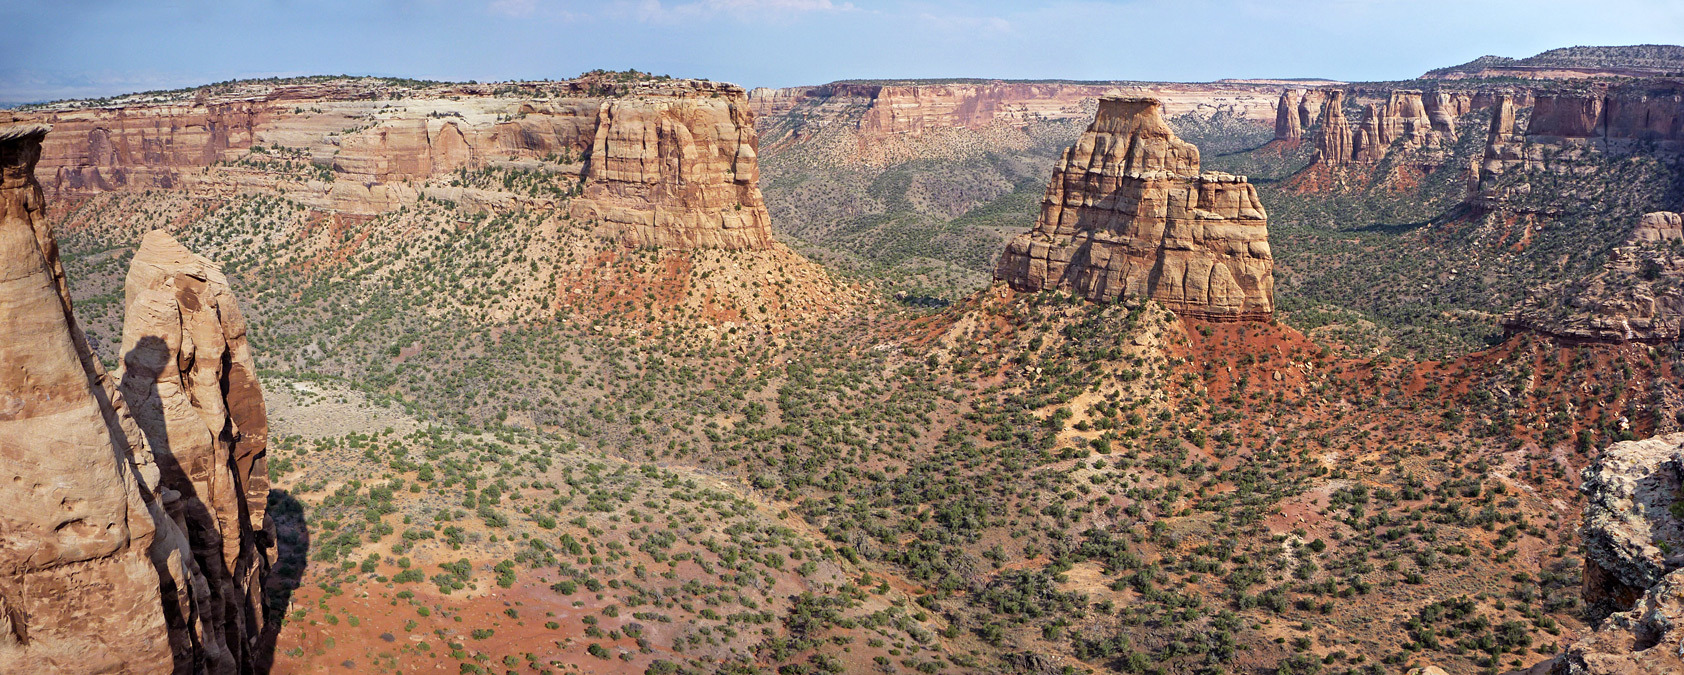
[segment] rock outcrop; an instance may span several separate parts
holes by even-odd
[[[571,217],[603,222],[626,245],[760,250],[772,246],[770,222],[758,184],[758,139],[749,107],[740,87],[698,82],[694,95],[633,96],[605,101],[601,107],[585,175],[584,196],[571,202]]]
[[[210,593],[196,604],[207,626],[221,635],[197,635],[200,642],[224,645],[238,664],[254,662],[253,640],[263,629],[263,579],[268,571],[272,528],[266,524],[268,481],[266,464],[267,418],[242,314],[218,265],[191,252],[160,229],[147,233],[134,257],[125,285],[125,316],[119,394],[144,434],[160,472],[163,491],[178,498],[165,501],[171,518],[190,535],[196,565]]]
[[[1580,532],[1585,548],[1584,597],[1591,607],[1614,611],[1593,632],[1574,643],[1550,665],[1555,675],[1636,675],[1684,672],[1684,659],[1677,647],[1684,638],[1684,570],[1684,497],[1684,433],[1611,445],[1583,474],[1581,489],[1587,500]]]
[[[1306,125],[1303,120],[1302,111],[1304,100],[1302,93],[1291,90],[1284,90],[1281,94],[1277,107],[1275,122],[1275,133],[1274,140],[1279,141],[1297,141],[1301,139]]]
[[[1267,239],[1266,213],[1245,177],[1212,172],[1201,174],[1198,148],[1176,137],[1163,118],[1161,102],[1147,98],[1108,98],[1101,101],[1095,120],[1056,165],[1035,228],[1011,241],[998,262],[995,276],[1021,292],[1066,288],[1095,301],[1148,297],[1185,316],[1222,320],[1263,320],[1273,315],[1272,258]]]
[[[1644,215],[1623,245],[1616,247],[1600,272],[1588,278],[1548,288],[1531,296],[1520,307],[1501,318],[1503,326],[1510,332],[1536,332],[1572,341],[1666,343],[1684,338],[1684,248],[1684,231],[1679,213],[1657,212]]]
[[[1647,154],[1672,163],[1684,156],[1684,79],[1654,79],[1619,85],[1600,84],[1569,90],[1549,89],[1517,94],[1499,93],[1479,173],[1470,180],[1469,203],[1482,211],[1548,211],[1547,207],[1523,205],[1530,188],[1526,174],[1585,175],[1598,171],[1601,157]]]
[[[607,82],[586,79],[502,85],[497,89],[441,85],[393,89],[374,81],[352,80],[300,86],[239,85],[229,92],[161,102],[142,100],[95,108],[70,105],[23,114],[26,119],[56,124],[59,130],[46,144],[37,174],[49,194],[67,197],[118,191],[177,189],[219,201],[245,193],[286,193],[288,198],[317,210],[361,217],[391,212],[425,198],[482,203],[481,194],[463,194],[464,172],[502,170],[538,187],[518,193],[523,204],[566,208],[631,246],[653,245],[694,248],[764,249],[773,241],[758,187],[757,138],[752,110],[743,91],[734,85],[690,80]],[[582,191],[584,198],[561,204]]]
[[[1352,148],[1354,131],[1344,112],[1344,91],[1335,89],[1328,92],[1323,104],[1321,128],[1316,141],[1316,152],[1313,163],[1325,165],[1341,165],[1349,162],[1352,156]]]
[[[1344,91],[1331,90],[1323,115],[1323,125],[1317,144],[1316,163],[1333,166],[1377,163],[1395,150],[1417,149],[1440,150],[1455,139],[1455,117],[1466,111],[1462,98],[1441,91],[1425,95],[1419,90],[1397,89],[1385,93],[1385,100],[1367,104],[1360,122],[1353,128],[1343,114]],[[1443,157],[1429,156],[1422,159],[1423,163],[1438,164]]]
[[[248,573],[235,580],[205,573],[198,560],[221,557],[231,542],[224,533],[191,516],[192,504],[170,485],[173,455],[157,448],[185,446],[176,429],[153,430],[137,418],[89,346],[74,317],[56,243],[43,217],[44,196],[35,176],[45,125],[0,126],[0,395],[0,520],[0,672],[63,673],[175,673],[185,675],[253,672],[263,611],[262,576],[266,566],[257,538],[235,539],[235,546],[250,546]],[[248,485],[233,481],[231,503],[244,517],[261,511],[267,494],[247,494]],[[184,469],[194,475],[218,475],[215,458],[200,458]],[[234,383],[229,380],[206,384],[221,391]]]

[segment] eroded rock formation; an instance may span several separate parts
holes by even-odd
[[[1301,139],[1306,125],[1303,120],[1302,111],[1304,100],[1303,93],[1285,89],[1281,94],[1277,107],[1275,122],[1275,141],[1297,141]]]
[[[572,217],[603,222],[615,236],[628,245],[762,250],[772,245],[770,222],[758,184],[758,141],[751,112],[740,87],[698,82],[695,96],[637,96],[608,100],[602,104],[585,173],[586,185],[583,197],[571,202]]]
[[[1684,79],[1658,79],[1619,85],[1600,84],[1566,91],[1556,89],[1495,94],[1496,107],[1483,156],[1470,183],[1469,203],[1483,211],[1550,212],[1555,206],[1526,203],[1530,188],[1528,174],[1543,172],[1559,175],[1591,175],[1600,170],[1601,157],[1647,154],[1670,163],[1684,156]]]
[[[147,233],[136,253],[125,284],[125,317],[119,392],[145,436],[161,472],[162,487],[180,496],[174,501],[165,500],[171,517],[191,535],[194,559],[211,593],[198,607],[209,619],[206,626],[221,633],[222,640],[200,639],[224,645],[237,663],[253,662],[251,639],[261,633],[264,603],[262,581],[269,567],[270,529],[266,524],[268,481],[266,465],[267,418],[242,315],[219,266],[189,251],[161,229]]]
[[[1176,137],[1163,118],[1161,102],[1147,98],[1108,98],[1101,101],[1095,120],[1056,165],[1035,228],[1011,241],[998,262],[995,277],[1024,292],[1065,287],[1093,300],[1114,300],[1126,297],[1152,299],[1183,315],[1214,319],[1266,319],[1272,315],[1272,257],[1268,246],[1266,214],[1246,178],[1219,173],[1200,173],[1198,148]]]
[[[1581,489],[1587,499],[1580,533],[1585,547],[1584,597],[1587,603],[1603,611],[1614,610],[1595,631],[1574,643],[1551,664],[1554,675],[1637,675],[1684,672],[1684,657],[1677,649],[1684,636],[1684,560],[1676,552],[1684,549],[1684,520],[1677,515],[1684,510],[1684,433],[1612,444],[1583,474]]]
[[[1330,90],[1323,114],[1323,125],[1318,137],[1316,162],[1324,165],[1370,164],[1378,162],[1395,150],[1416,149],[1441,150],[1455,139],[1455,117],[1467,111],[1465,98],[1440,91],[1425,95],[1419,90],[1398,89],[1385,92],[1385,99],[1364,105],[1364,114],[1356,126],[1352,127],[1343,112],[1345,93],[1339,90]],[[1442,161],[1442,156],[1423,157],[1423,163],[1435,164]]]
[[[1503,317],[1502,323],[1510,332],[1531,331],[1574,341],[1663,343],[1684,339],[1684,252],[1679,246],[1684,240],[1684,231],[1679,213],[1657,212],[1644,215],[1623,244],[1614,249],[1601,272],[1588,278],[1551,287],[1529,297],[1521,307]]]
[[[48,127],[40,125],[0,126],[0,399],[0,573],[0,672],[63,673],[243,673],[256,668],[255,646],[263,612],[261,538],[230,536],[193,515],[193,503],[172,486],[171,471],[217,476],[228,457],[197,457],[184,468],[165,447],[185,447],[190,440],[175,429],[152,429],[129,405],[90,348],[75,320],[54,237],[42,217],[45,201],[34,171]],[[246,517],[266,503],[266,485],[240,480],[262,470],[260,462],[228,474],[233,490],[228,503]],[[198,561],[222,557],[230,545],[247,551],[246,573],[236,578],[207,573]],[[243,401],[237,407],[262,413],[261,399],[245,396],[233,379],[206,384]],[[126,390],[131,373],[122,376]]]
[[[1354,131],[1343,111],[1344,101],[1344,91],[1335,89],[1328,92],[1323,104],[1321,130],[1317,137],[1315,163],[1329,165],[1340,165],[1349,162],[1352,155],[1352,147]]]
[[[230,91],[161,103],[144,102],[96,108],[69,106],[24,114],[31,120],[54,123],[60,130],[47,143],[37,173],[49,194],[68,196],[112,191],[172,189],[220,200],[246,193],[286,193],[288,198],[317,210],[363,217],[389,212],[428,198],[479,205],[511,203],[553,208],[582,191],[570,211],[601,224],[605,235],[623,237],[625,244],[699,248],[764,249],[773,241],[758,187],[757,140],[752,110],[743,91],[734,85],[690,80],[611,82],[580,80],[502,86],[531,90],[528,98],[478,87],[385,88],[376,80],[284,87],[241,85]],[[506,171],[542,188],[494,195],[462,186],[461,171]]]

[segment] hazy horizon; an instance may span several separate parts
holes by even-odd
[[[591,3],[560,0],[377,0],[344,6],[319,0],[273,1],[246,6],[191,0],[140,6],[97,0],[83,3],[24,3],[7,9],[16,25],[31,26],[0,46],[0,100],[9,103],[104,96],[249,78],[350,74],[458,81],[567,78],[592,69],[627,69],[732,82],[746,87],[815,84],[846,79],[918,79],[941,78],[1202,81],[1251,78],[1322,78],[1351,81],[1399,80],[1489,54],[1522,58],[1560,46],[1677,43],[1684,32],[1684,6],[1658,0],[1615,0],[1594,11],[1561,2],[1491,2],[1468,8],[1446,0],[1317,0],[1172,2],[1163,0],[1014,3],[997,0],[937,0],[901,3],[866,0],[623,0]]]

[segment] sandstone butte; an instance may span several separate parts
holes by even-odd
[[[1066,288],[1091,300],[1151,299],[1184,316],[1221,320],[1266,320],[1273,315],[1272,257],[1267,239],[1266,213],[1246,177],[1214,172],[1200,174],[1198,148],[1176,137],[1163,118],[1161,102],[1148,98],[1108,98],[1101,100],[1095,120],[1056,165],[1034,229],[1011,240],[998,262],[995,277],[1021,292]]]
[[[385,213],[427,198],[492,207],[523,200],[527,206],[560,206],[562,194],[583,191],[568,207],[573,216],[595,222],[604,236],[621,238],[627,245],[745,249],[767,249],[773,240],[758,185],[758,139],[746,93],[735,85],[691,80],[609,83],[587,80],[513,84],[500,89],[471,85],[396,87],[378,81],[340,80],[302,85],[241,84],[192,96],[91,108],[68,105],[20,114],[17,121],[50,123],[59,130],[45,143],[38,176],[49,194],[69,196],[120,190],[174,189],[217,200],[250,193],[278,194],[317,210],[362,216]],[[449,179],[454,172],[489,168],[549,174],[557,188],[554,199],[460,187]],[[282,162],[298,166],[290,174],[247,167]]]
[[[266,435],[262,402],[235,303],[213,264],[186,253],[163,233],[149,235],[126,286],[125,367],[114,376],[106,372],[75,321],[55,241],[43,217],[45,198],[34,172],[48,126],[0,125],[0,461],[0,673],[253,673],[263,655],[264,581],[272,539],[263,524],[266,496],[262,458]]]

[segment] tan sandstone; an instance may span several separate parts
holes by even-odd
[[[1176,137],[1163,118],[1161,103],[1150,98],[1108,98],[1101,101],[1095,120],[1056,166],[1034,229],[1012,240],[998,262],[995,277],[1024,292],[1065,287],[1093,300],[1148,297],[1181,314],[1210,319],[1267,319],[1273,312],[1272,257],[1268,246],[1266,214],[1246,178],[1216,172],[1200,174],[1198,148]]]

